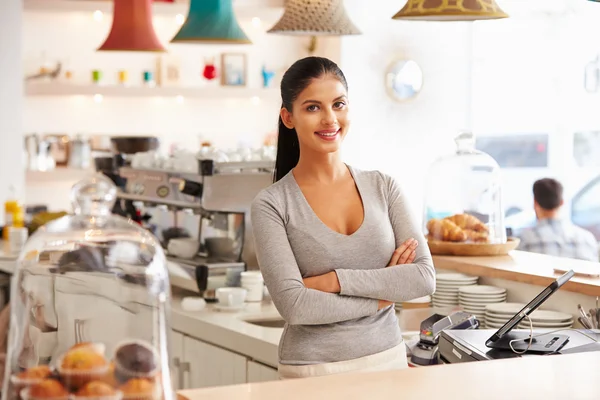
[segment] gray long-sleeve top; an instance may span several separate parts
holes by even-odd
[[[275,306],[287,323],[280,342],[279,351],[280,363],[302,365],[350,360],[384,351],[398,345],[402,339],[394,308],[390,307],[378,311],[378,299],[400,302],[432,294],[435,289],[435,272],[431,256],[421,228],[417,223],[397,182],[389,176],[377,171],[364,171],[348,167],[353,176],[364,205],[364,220],[358,230],[350,235],[341,234],[327,227],[314,212],[306,200],[291,172],[279,181],[259,193],[252,203],[251,216],[259,265]],[[302,278],[328,273],[335,270],[341,286],[341,294],[333,294],[305,288]],[[414,263],[387,267],[393,251],[409,238],[415,238],[419,242]]]

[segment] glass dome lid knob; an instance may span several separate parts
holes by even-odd
[[[457,135],[454,140],[456,144],[458,152],[475,152],[475,136],[472,132],[468,131],[464,131]]]
[[[71,201],[75,214],[84,216],[101,217],[109,216],[116,201],[117,188],[109,178],[99,174],[94,175],[84,179],[74,185],[71,191]]]

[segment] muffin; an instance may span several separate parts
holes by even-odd
[[[11,381],[14,386],[16,393],[20,393],[21,390],[34,384],[38,383],[51,376],[52,372],[49,366],[45,365],[40,365],[28,369],[12,376]]]
[[[129,379],[136,378],[153,378],[158,373],[159,367],[159,359],[154,349],[143,342],[136,341],[126,343],[118,347],[115,353],[114,359],[115,367],[115,373],[118,379],[123,382]]]
[[[107,370],[104,376],[98,380],[108,384],[113,387],[117,387],[123,382],[120,382],[117,378],[115,374],[115,366],[114,362],[110,362]]]
[[[147,379],[139,378],[131,379],[124,384],[119,387],[119,389],[123,394],[123,400],[155,400],[160,397],[159,388],[156,384],[151,381]]]
[[[27,393],[24,397],[31,400],[50,400],[48,399],[57,400],[67,400],[69,397],[69,393],[67,389],[58,381],[54,379],[45,379],[25,389]]]
[[[75,394],[75,398],[95,399],[110,400],[118,400],[122,397],[122,393],[110,385],[104,382],[100,381],[92,381],[87,383],[78,390]]]
[[[48,365],[40,365],[38,366],[32,367],[16,375],[19,379],[24,380],[41,380],[50,376],[53,373]]]
[[[82,348],[90,348],[102,355],[104,355],[105,349],[105,345],[101,343],[86,342],[83,342],[73,345],[69,351]]]
[[[70,389],[76,390],[92,380],[100,380],[106,375],[108,368],[108,363],[102,354],[98,353],[96,349],[90,346],[80,346],[69,350],[62,358],[59,363],[59,371],[61,378]]]

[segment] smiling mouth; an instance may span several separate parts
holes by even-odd
[[[328,140],[332,140],[336,138],[341,132],[341,128],[336,130],[331,130],[321,131],[315,132],[316,135],[323,139]]]

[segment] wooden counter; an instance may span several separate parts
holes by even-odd
[[[600,271],[600,263],[590,262],[566,258],[556,257],[520,251],[512,251],[508,256],[481,257],[449,256],[433,256],[434,264],[437,269],[450,270],[476,276],[502,279],[540,286],[548,286],[560,273],[554,273],[554,267],[568,268],[576,271],[590,269]],[[564,290],[592,296],[600,296],[600,278],[589,278],[576,275],[560,289]]]
[[[600,399],[600,389],[596,381],[600,370],[600,352],[593,352],[569,355],[532,357],[493,361],[476,362],[406,369],[401,371],[340,375],[317,378],[271,382],[195,390],[178,391],[178,400],[221,400],[225,399],[248,400],[288,400],[325,399],[329,400],[400,399],[418,399],[505,400],[510,399],[577,400]]]

